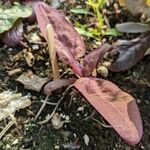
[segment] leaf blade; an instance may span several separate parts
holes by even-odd
[[[143,129],[140,114],[136,104],[133,97],[119,89],[117,86],[110,82],[102,79],[90,78],[81,78],[75,82],[74,85],[84,96],[100,114],[108,121],[123,139],[128,143],[132,145],[133,145],[137,144],[140,140],[142,136],[143,132]]]
[[[70,51],[75,58],[82,57],[85,53],[85,46],[83,41],[79,34],[77,32],[68,20],[66,20],[65,16],[64,16],[61,14],[55,9],[46,4],[41,2],[37,2],[37,4],[35,8],[35,11],[37,19],[40,29],[44,36],[46,40],[47,38],[47,34],[45,30],[47,25],[48,24],[52,24],[53,27],[55,31],[56,35],[56,37],[60,43],[61,43],[64,48],[62,49],[68,49],[68,51]],[[57,50],[57,47],[56,48]]]

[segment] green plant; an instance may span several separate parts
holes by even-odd
[[[99,35],[102,35],[102,31],[104,27],[105,23],[104,25],[104,19],[102,13],[101,14],[100,9],[101,11],[104,6],[106,2],[106,0],[88,0],[87,3],[92,9],[95,15],[97,22],[97,30],[98,28],[97,33],[98,31]]]
[[[71,12],[74,13],[82,15],[88,15],[94,17],[95,22],[93,22],[94,26],[90,26],[86,23],[87,24],[82,24],[79,22],[75,22],[75,25],[77,30],[80,34],[90,38],[94,38],[99,41],[100,40],[101,40],[104,35],[118,36],[122,34],[114,28],[112,29],[107,27],[105,23],[104,15],[102,14],[102,10],[104,7],[106,3],[106,0],[87,0],[86,5],[87,3],[87,7],[85,9],[81,8],[72,9]]]

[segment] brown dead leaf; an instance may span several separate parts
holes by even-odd
[[[50,79],[46,78],[42,78],[38,76],[33,74],[32,71],[29,71],[24,73],[16,79],[16,81],[21,82],[24,86],[25,89],[31,90],[39,92],[44,84]]]

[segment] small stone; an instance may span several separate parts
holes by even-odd
[[[48,66],[49,66],[49,62],[46,62],[45,65]]]
[[[76,139],[77,136],[76,133],[73,133],[73,135]]]
[[[8,144],[6,144],[6,149],[10,149],[12,147]]]
[[[34,42],[41,42],[41,39],[37,33],[36,32],[31,35],[31,40]]]
[[[77,113],[76,116],[79,116],[81,114]]]
[[[84,107],[80,107],[76,110],[79,111],[84,111]]]
[[[66,117],[66,115],[63,115],[62,118],[65,119]]]
[[[13,145],[19,144],[18,143],[18,139],[15,139],[12,144]]]
[[[89,140],[90,142],[88,135],[86,133],[83,137],[84,141],[87,146],[89,145]]]
[[[34,50],[38,50],[39,48],[39,46],[37,45],[32,45],[32,49]]]
[[[67,115],[65,118],[66,121],[69,121],[70,119],[71,118]]]
[[[11,52],[13,51],[13,48],[8,48],[8,51]]]
[[[55,145],[55,149],[60,149],[60,146],[59,145]]]

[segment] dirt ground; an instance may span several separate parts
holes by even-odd
[[[96,111],[93,113],[94,109],[74,88],[70,88],[56,111],[57,113],[61,114],[62,118],[69,117],[69,122],[65,123],[60,129],[54,129],[52,125],[51,121],[42,125],[37,124],[39,121],[44,120],[47,115],[52,113],[54,106],[48,105],[45,107],[37,121],[34,121],[35,116],[42,105],[41,100],[44,100],[46,96],[43,92],[36,92],[24,89],[24,86],[20,83],[16,81],[17,77],[24,72],[31,70],[35,74],[42,77],[47,77],[51,72],[48,62],[49,56],[46,51],[47,47],[46,42],[36,43],[30,43],[25,40],[23,42],[27,44],[29,48],[36,48],[32,51],[36,59],[33,67],[29,67],[24,58],[14,61],[13,62],[12,57],[27,48],[21,45],[19,45],[14,48],[7,47],[0,42],[0,92],[8,90],[20,92],[24,95],[29,95],[32,102],[31,106],[25,109],[16,112],[15,117],[17,121],[17,126],[12,126],[4,136],[0,142],[0,149],[5,150],[45,150],[62,149],[101,150],[150,150],[150,85],[150,71],[149,67],[150,63],[150,56],[145,56],[141,61],[128,71],[120,73],[115,73],[109,72],[107,79],[118,85],[121,89],[130,94],[135,98],[141,113],[144,129],[144,133],[141,142],[134,147],[130,146],[123,141],[120,137],[109,125]],[[25,35],[31,35],[35,32],[39,33],[36,22],[33,26],[25,23]],[[49,97],[49,101],[56,102],[62,97],[62,93],[66,90],[65,89],[59,90]],[[12,70],[20,67],[22,71],[12,76],[8,76],[8,71]],[[8,120],[4,122],[0,122],[0,129],[4,128]],[[65,66],[60,63],[62,69],[60,71],[62,75],[66,69]],[[65,12],[68,16],[70,13],[62,6],[61,10]],[[66,73],[63,78],[74,75]],[[74,18],[78,20],[75,15],[70,17],[73,22]],[[119,20],[114,18],[113,25]],[[132,35],[126,35],[126,38],[132,38]],[[122,15],[126,20],[127,20],[126,16]],[[110,18],[110,22],[112,22],[113,18]],[[29,34],[29,29],[32,29]],[[88,117],[92,114],[93,117]],[[89,138],[88,144],[86,143]],[[115,38],[111,40],[116,40]]]

